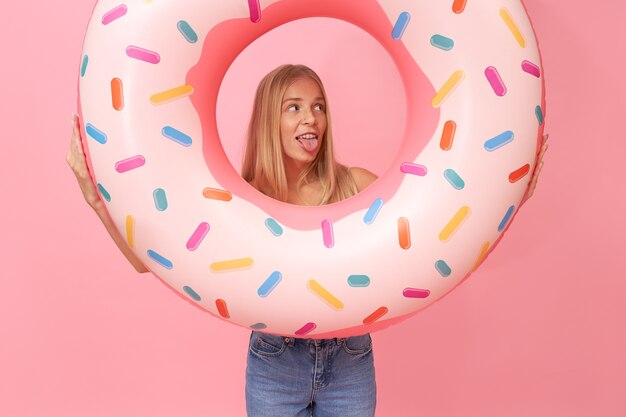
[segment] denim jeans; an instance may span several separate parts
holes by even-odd
[[[302,417],[306,416],[323,417],[374,417],[376,401],[376,387],[371,338],[369,334],[354,337],[318,340],[291,338],[253,332],[251,336],[247,362],[246,379],[246,405],[248,417]]]

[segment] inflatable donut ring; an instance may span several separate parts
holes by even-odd
[[[466,279],[494,248],[512,221],[528,188],[542,136],[545,105],[541,61],[534,33],[523,4],[517,0],[412,0],[212,0],[146,1],[102,0],[97,3],[87,31],[80,67],[79,102],[89,167],[109,213],[130,247],[152,272],[188,300],[216,316],[251,329],[293,337],[341,337],[374,331],[406,318],[441,298]],[[308,17],[328,17],[348,22],[366,31],[388,51],[399,71],[407,97],[407,119],[404,139],[389,169],[365,191],[340,203],[317,207],[292,206],[266,197],[246,183],[228,161],[216,130],[215,109],[219,86],[235,57],[258,37],[283,24]]]

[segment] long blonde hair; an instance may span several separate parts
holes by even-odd
[[[299,190],[302,185],[317,180],[321,183],[322,197],[319,205],[337,202],[356,194],[357,186],[347,167],[335,161],[332,138],[331,120],[327,97],[322,83],[318,75],[307,66],[286,64],[278,67],[266,75],[258,85],[249,126],[242,170],[242,177],[255,188],[272,198],[286,202],[288,197],[288,187],[284,164],[280,133],[281,106],[283,97],[288,87],[298,79],[309,78],[313,80],[319,85],[326,103],[327,128],[321,143],[321,147],[314,161],[299,175],[295,188]]]

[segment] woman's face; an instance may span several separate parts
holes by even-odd
[[[295,162],[298,167],[302,168],[313,161],[319,151],[327,127],[326,104],[321,89],[315,80],[308,78],[301,78],[292,83],[286,90],[282,100],[280,130],[283,153],[288,162]]]

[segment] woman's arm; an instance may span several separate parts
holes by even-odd
[[[350,167],[349,171],[353,178],[357,186],[358,193],[362,191],[366,188],[378,178],[375,174],[363,168],[357,167]]]
[[[82,139],[80,135],[80,126],[78,116],[74,114],[73,119],[73,132],[69,151],[66,158],[67,162],[74,173],[84,197],[87,202],[97,214],[108,232],[120,250],[132,265],[139,272],[148,272],[148,270],[138,257],[134,254],[124,239],[117,230],[113,222],[105,208],[104,203],[100,197],[92,180],[86,163],[86,159],[82,145]]]

